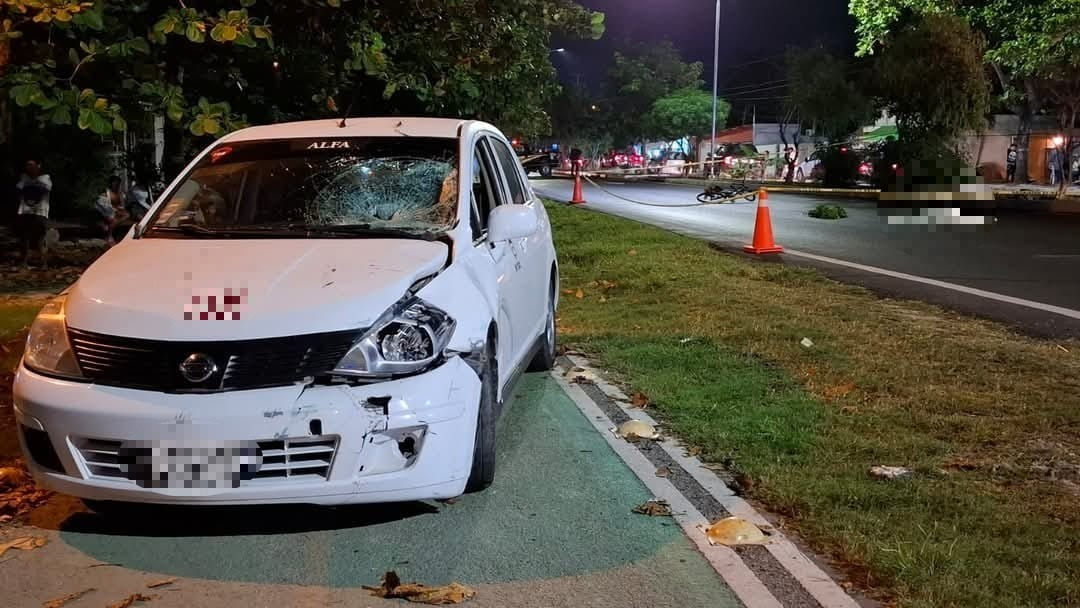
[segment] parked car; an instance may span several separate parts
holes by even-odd
[[[249,128],[224,137],[201,153],[172,183],[128,237],[97,260],[77,282],[47,304],[34,321],[14,383],[14,414],[28,468],[39,484],[107,508],[112,502],[207,504],[305,503],[342,504],[449,498],[488,487],[495,475],[495,423],[521,371],[550,369],[554,361],[558,273],[549,220],[505,137],[491,124],[447,119],[372,118],[315,121]]]
[[[613,150],[601,158],[601,169],[608,169],[614,168],[625,169],[638,169],[647,167],[645,157],[632,151],[625,152]]]
[[[543,177],[550,177],[555,169],[559,167],[561,163],[558,152],[542,152],[538,151],[531,153],[519,153],[519,159],[527,174],[536,173]]]
[[[812,153],[801,163],[795,166],[795,181],[800,182],[816,182],[824,179],[824,169],[822,152],[819,150]]]

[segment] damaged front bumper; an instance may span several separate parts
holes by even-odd
[[[477,374],[460,357],[453,357],[437,368],[409,378],[362,386],[297,386],[213,394],[170,394],[117,388],[52,379],[21,368],[15,379],[14,400],[20,440],[27,463],[37,482],[56,491],[86,499],[179,504],[251,504],[274,503],[347,504],[451,498],[462,494],[470,471],[481,388]],[[141,468],[132,464],[132,446],[190,445],[215,446],[240,444],[257,447],[259,465],[235,481],[207,487],[206,482],[147,483],[143,459]]]

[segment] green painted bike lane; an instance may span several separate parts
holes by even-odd
[[[344,589],[374,584],[386,570],[395,570],[405,580],[437,585],[457,581],[481,589],[491,585],[506,606],[533,587],[549,588],[554,580],[595,580],[597,592],[613,583],[655,603],[688,606],[738,606],[737,600],[672,519],[636,515],[630,509],[653,497],[602,438],[550,375],[524,376],[500,423],[497,480],[487,491],[446,504],[419,504],[329,509],[288,508],[181,511],[157,521],[107,523],[91,515],[74,516],[62,526],[58,541],[91,559],[131,570],[217,583],[246,583]],[[606,605],[604,599],[579,596],[567,605]]]

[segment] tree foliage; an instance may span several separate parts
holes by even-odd
[[[672,140],[684,137],[698,137],[710,133],[712,124],[713,96],[698,88],[675,91],[656,100],[648,114],[644,119],[649,135],[667,140]],[[729,103],[721,99],[717,102],[717,127],[723,129],[731,108]]]
[[[673,91],[700,88],[703,84],[702,77],[703,66],[701,62],[685,63],[675,46],[669,42],[638,47],[628,54],[616,53],[606,81],[606,93],[610,101],[611,112],[609,117],[610,131],[616,140],[625,143],[633,142],[646,135],[644,117],[650,112],[657,100]]]
[[[901,136],[909,140],[949,142],[964,132],[983,128],[990,103],[990,92],[984,64],[985,40],[980,34],[972,30],[963,18],[947,15],[928,15],[896,34],[884,50],[878,62],[879,90],[885,99],[892,114],[896,117]]]
[[[786,73],[789,84],[790,104],[797,112],[803,125],[812,125],[826,138],[832,141],[844,139],[875,118],[877,112],[873,98],[868,94],[866,84],[854,76],[848,63],[833,55],[821,46],[807,50],[789,51],[786,61]]]
[[[20,107],[32,110],[43,123],[75,126],[103,135],[127,128],[128,120],[143,113],[161,113],[194,136],[213,136],[243,125],[249,115],[260,122],[338,114],[349,109],[374,113],[411,112],[455,116],[480,116],[515,131],[542,132],[549,127],[543,102],[558,91],[547,50],[551,32],[593,38],[603,35],[605,18],[568,0],[512,0],[500,3],[480,0],[418,0],[405,3],[391,0],[218,0],[190,4],[124,0],[1,0],[0,5],[0,66],[7,95]]]

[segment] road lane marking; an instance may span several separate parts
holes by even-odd
[[[636,448],[614,436],[609,430],[614,424],[583,390],[580,386],[568,382],[558,370],[551,375],[601,436],[657,499],[666,500],[672,511],[674,518],[686,535],[747,608],[784,608],[733,549],[719,545],[711,546],[698,527],[709,522],[667,479],[655,476],[655,468]]]
[[[937,280],[904,273],[799,251],[787,249],[785,255],[804,258],[890,277],[928,285],[983,298],[1052,313],[1071,318],[1080,320],[1080,311],[1076,310],[1005,295]]]
[[[705,467],[699,459],[686,454],[683,446],[671,439],[665,439],[658,444],[674,461],[718,501],[733,516],[740,517],[759,526],[768,526],[772,531],[772,540],[765,547],[790,574],[825,608],[858,608],[858,603],[845,592],[841,587],[745,500],[738,496],[712,471]],[[573,355],[566,355],[573,364],[590,372],[589,376],[600,390],[621,410],[628,416],[658,427],[659,423],[643,410],[630,408],[625,405],[631,400],[621,389],[603,380],[586,359]],[[636,450],[612,437],[612,432],[603,432],[610,444],[615,442],[629,449],[646,462],[640,471],[628,463],[637,475],[648,486],[650,481],[655,480],[655,467]],[[581,388],[575,386],[595,409],[603,416],[609,430],[614,425]],[[692,530],[687,532],[692,538],[701,535]],[[668,483],[681,499],[685,500],[674,486]],[[564,378],[556,378],[563,385],[569,385]]]

